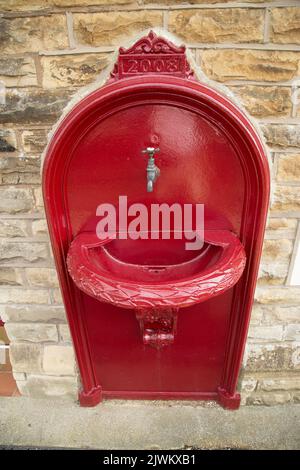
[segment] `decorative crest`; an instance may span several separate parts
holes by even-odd
[[[187,60],[185,52],[186,50],[185,46],[177,46],[163,37],[159,37],[151,30],[148,35],[138,40],[134,45],[127,49],[120,47],[118,59],[111,74],[112,79],[118,80],[138,75],[150,74],[171,75],[188,79],[193,78],[193,73]]]

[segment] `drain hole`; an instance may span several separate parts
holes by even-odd
[[[145,269],[149,272],[156,274],[162,273],[161,272],[166,270],[167,268],[163,266],[147,266]]]

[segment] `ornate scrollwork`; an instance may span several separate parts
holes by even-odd
[[[193,78],[193,73],[187,60],[185,52],[186,50],[185,46],[177,46],[164,38],[158,36],[151,30],[148,35],[137,41],[134,45],[127,49],[120,47],[118,60],[111,73],[111,78],[117,80],[137,75],[150,74],[172,75],[188,79]]]

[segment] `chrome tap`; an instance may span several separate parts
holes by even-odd
[[[147,147],[146,149],[141,152],[147,154],[148,154],[148,162],[146,172],[147,170],[147,192],[151,192],[153,191],[153,187],[156,180],[160,174],[160,170],[155,164],[154,154],[157,153],[161,150],[159,148]]]

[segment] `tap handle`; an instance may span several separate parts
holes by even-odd
[[[147,154],[148,154],[149,158],[153,158],[156,152],[157,154],[160,150],[159,148],[149,147],[145,148],[147,149],[142,150],[142,153]]]

